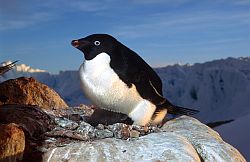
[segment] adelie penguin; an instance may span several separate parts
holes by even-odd
[[[163,120],[167,112],[171,114],[190,115],[197,113],[199,111],[172,105],[162,94],[162,84],[161,80],[154,70],[137,54],[110,35],[104,34],[94,34],[71,42],[72,45],[84,53],[85,60],[80,67],[79,71],[82,89],[87,97],[97,106],[104,109],[125,114],[129,116],[133,120],[134,124],[144,126],[148,124],[158,124]]]

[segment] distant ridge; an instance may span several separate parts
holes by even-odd
[[[175,104],[185,107],[188,107],[201,110],[197,117],[206,123],[225,120],[235,119],[241,116],[241,115],[250,113],[249,107],[250,103],[249,97],[250,95],[250,57],[244,57],[236,58],[228,57],[230,58],[216,60],[203,63],[196,63],[192,65],[186,64],[182,65],[177,64],[159,68],[154,68],[161,78],[163,85],[163,94],[171,101]],[[74,106],[83,103],[90,103],[86,98],[81,90],[79,80],[78,71],[61,71],[57,74],[52,74],[44,70],[31,68],[30,66],[23,64],[17,64],[17,66],[12,70],[6,73],[2,76],[0,76],[0,82],[10,79],[24,76],[29,77],[33,77],[57,91],[68,104]]]
[[[240,57],[236,58],[232,57],[227,57],[229,58],[216,59],[211,61],[207,61],[203,63],[197,63],[191,64],[187,63],[185,64],[181,64],[177,63],[164,66],[160,67],[155,67],[155,69],[159,69],[167,67],[191,67],[198,64],[208,64],[218,62],[227,62],[240,60],[248,62],[250,62],[250,57]],[[16,68],[15,66],[16,71],[25,72],[35,73],[36,72],[45,72],[49,73],[50,72],[45,70],[33,68],[28,65],[24,64],[16,64]],[[13,63],[14,61],[7,60],[9,61],[0,62],[0,66],[4,66]],[[68,71],[75,71],[73,70],[65,70]]]

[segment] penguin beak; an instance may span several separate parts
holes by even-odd
[[[86,46],[90,44],[90,42],[83,40],[72,40],[71,45],[75,47],[76,48],[80,48],[81,46],[81,48]]]
[[[72,40],[71,45],[75,47],[76,48],[80,46],[80,44],[78,40]]]

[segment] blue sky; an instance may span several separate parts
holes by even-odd
[[[223,58],[231,57],[250,56],[250,0],[126,0],[100,0],[84,1],[76,0],[72,1],[68,0],[10,0],[6,1],[0,1],[0,62],[7,60],[20,60],[20,63],[24,63],[36,68],[44,69],[54,73],[60,70],[77,70],[83,60],[83,55],[77,50],[70,46],[71,40],[83,37],[95,33],[107,33],[112,35],[120,41],[143,57],[150,65],[154,67],[177,63],[190,63],[203,62]]]

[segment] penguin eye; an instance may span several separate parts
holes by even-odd
[[[94,41],[94,45],[97,46],[99,46],[101,44],[100,41]]]

